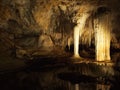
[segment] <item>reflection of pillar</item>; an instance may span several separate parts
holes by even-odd
[[[75,84],[75,90],[79,90],[79,84]]]
[[[110,90],[111,85],[110,87],[110,85],[98,84],[97,83],[96,90]]]
[[[95,23],[94,21],[95,25],[95,37],[96,51],[96,59],[97,61],[101,61],[110,60],[110,32],[111,32],[110,28],[111,30],[110,25],[109,15],[105,15],[103,16],[98,17],[95,21],[94,19]]]
[[[74,28],[74,56],[76,57],[80,57],[79,54],[79,35],[80,37],[83,31],[84,25],[85,27],[86,19],[88,18],[89,14],[88,13],[84,13],[77,21],[77,24]]]

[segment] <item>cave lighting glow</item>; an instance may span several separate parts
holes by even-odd
[[[79,54],[79,32],[80,30],[78,24],[76,27],[75,25],[74,32],[74,57],[80,57]]]
[[[95,39],[96,53],[96,60],[99,61],[106,61],[110,60],[110,37],[111,39],[110,35],[111,29],[110,24],[110,20],[109,15],[104,15],[104,16],[97,18],[94,23],[96,24],[95,29]]]
[[[75,90],[79,90],[79,84],[75,84]]]
[[[98,84],[96,86],[96,90],[110,90],[111,85]]]
[[[77,21],[77,24],[74,28],[74,57],[76,58],[80,58],[79,51],[79,39],[84,30],[84,25],[85,27],[86,20],[89,16],[89,14],[88,13],[84,13]]]

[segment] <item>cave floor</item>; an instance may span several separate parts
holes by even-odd
[[[19,70],[20,69],[26,67],[26,64],[24,63],[25,62],[17,59],[3,59],[1,60],[0,61],[0,73],[8,72],[13,71]]]
[[[114,87],[110,87],[113,89],[110,90],[114,90],[113,88],[115,87],[119,88],[119,84],[118,86],[120,80],[118,74],[115,78],[114,76],[114,81],[112,76],[116,75],[115,74],[115,72],[113,69],[113,63],[111,62],[96,62],[92,59],[74,59],[73,57],[69,57],[67,56],[61,57],[61,55],[58,57],[51,57],[47,55],[46,57],[45,55],[42,57],[36,56],[33,60],[27,61],[29,60],[16,60],[10,61],[7,63],[8,61],[4,62],[4,67],[1,66],[0,79],[1,86],[0,89],[3,90],[66,90],[66,89],[68,90],[69,82],[71,82],[70,85],[70,89],[75,83],[79,83],[83,89],[80,90],[97,90],[95,85],[97,84],[95,83],[102,83],[103,87],[107,83],[108,86],[111,86],[111,83],[114,84]],[[87,85],[88,86],[91,88],[95,88],[93,89],[88,89],[90,88],[85,89]],[[63,88],[61,89],[57,89],[58,87]],[[91,86],[92,83],[95,86]],[[115,90],[119,90],[120,89],[115,89]],[[115,84],[113,83],[112,82],[115,82]],[[98,79],[99,81],[99,82],[97,81]],[[107,64],[102,64],[105,63]],[[6,68],[5,66],[6,64]],[[82,86],[83,84],[83,88]]]
[[[119,79],[120,74],[120,70],[119,67],[115,68],[114,66],[120,66],[119,63],[109,62],[96,62],[93,58],[89,58],[89,57],[88,53],[84,53],[84,56],[88,56],[88,58],[86,58],[82,57],[81,59],[75,58],[73,58],[73,54],[72,53],[60,52],[56,50],[48,52],[43,52],[39,51],[32,54],[32,57],[23,59],[19,59],[9,58],[6,53],[3,59],[1,56],[0,63],[0,80],[1,90],[35,90],[35,88],[37,88],[36,90],[67,90],[66,87],[70,83],[68,82],[76,83],[85,82],[85,86],[86,85],[90,86],[91,88],[96,86],[91,86],[91,83],[92,83],[96,84],[96,80],[99,79],[102,84],[106,83],[111,84],[111,82],[115,82],[114,86],[119,88],[119,84],[120,78]],[[115,57],[114,59],[112,56],[112,60],[113,58],[115,62],[116,61],[115,59],[119,60],[119,54],[111,55]],[[85,90],[86,87],[82,87],[84,88],[81,90]],[[55,89],[59,87],[63,89]],[[112,76],[116,76],[114,78],[114,80]],[[86,83],[90,82],[90,84],[86,84]],[[90,89],[93,90],[97,90],[95,89]],[[2,56],[2,52],[0,55]],[[86,89],[86,90],[90,90],[88,89],[90,88]],[[110,89],[113,90],[115,89]],[[94,81],[95,79],[95,83]]]
[[[120,54],[118,53],[113,54],[112,57],[113,61],[112,62],[107,61],[105,62],[96,62],[94,58],[93,58],[94,56],[89,54],[88,52],[84,51],[80,52],[80,55],[82,55],[82,58],[78,59],[73,57],[73,53],[69,52],[67,52],[61,49],[62,48],[58,48],[56,49],[55,47],[55,49],[48,51],[42,50],[38,50],[33,53],[32,52],[32,56],[31,54],[30,57],[19,59],[18,58],[10,57],[8,53],[9,53],[11,52],[6,52],[4,53],[0,52],[0,73],[16,71],[22,70],[28,68],[36,70],[47,68],[49,69],[50,68],[64,67],[74,65],[80,65],[85,63],[86,64],[92,64],[106,66],[113,66],[115,65],[120,66],[119,63],[117,65],[114,61],[115,61],[119,60],[120,56]]]

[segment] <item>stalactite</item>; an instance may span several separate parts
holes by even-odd
[[[67,40],[68,49],[70,50],[70,45],[72,44],[73,38],[71,37],[70,36]]]
[[[106,14],[105,14],[101,16],[100,16],[96,19],[94,20],[95,26],[95,39],[96,53],[96,60],[99,61],[103,61],[110,60],[110,37],[111,29],[110,25],[111,27],[110,22],[110,15]]]
[[[89,32],[88,37],[88,45],[91,46],[93,35],[94,30],[92,29],[94,28],[92,24],[94,23],[92,23],[92,19],[93,15],[89,21],[89,30],[88,34]]]
[[[90,16],[89,18],[86,22],[85,29],[84,27],[84,32],[82,34],[80,39],[80,43],[84,45],[91,46],[91,42],[93,41],[91,41],[94,36],[94,35],[93,31],[94,33],[92,22],[92,18]]]
[[[84,29],[84,31],[80,39],[80,43],[84,45],[91,46],[91,42],[93,41],[91,41],[93,37],[93,30],[86,28],[88,29]]]
[[[84,30],[83,29],[85,25],[86,21],[86,20],[89,16],[89,14],[87,13],[83,13],[83,15],[77,20],[77,24],[74,28],[74,57],[80,57],[79,54],[79,36],[80,38]]]

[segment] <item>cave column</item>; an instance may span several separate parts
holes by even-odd
[[[101,16],[94,20],[95,28],[94,26],[95,32],[95,40],[96,54],[96,60],[99,61],[103,61],[110,60],[110,36],[111,30],[110,19],[109,15],[105,14]]]
[[[79,52],[79,38],[81,35],[83,31],[86,21],[86,20],[89,16],[89,14],[87,13],[83,13],[83,15],[81,15],[77,21],[77,24],[74,28],[74,57],[80,58],[78,57],[80,57]]]

